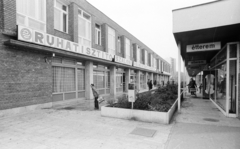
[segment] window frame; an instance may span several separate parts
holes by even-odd
[[[130,39],[129,39],[125,37],[125,45],[126,59],[132,60],[131,59],[131,43]],[[126,50],[128,50],[127,47],[129,48],[129,51]],[[130,42],[127,42],[128,41]],[[129,45],[128,46],[128,44],[129,44]]]
[[[78,24],[79,22],[79,17],[87,22],[86,23],[86,24],[90,23],[89,32],[89,39],[87,39],[87,37],[80,36],[79,33],[79,23],[78,26],[78,44],[79,42],[80,44],[85,46],[87,45],[84,45],[83,40],[84,39],[88,41],[90,41],[90,43],[89,47],[92,47],[92,16],[90,14],[83,10],[79,8],[78,7],[78,12],[81,11],[81,14],[78,13]],[[88,15],[89,17],[89,18],[88,20],[85,16],[84,18],[84,14]],[[88,31],[88,28],[86,26],[85,30],[87,34]],[[81,44],[79,41],[79,38],[83,39],[81,40]],[[96,27],[95,28],[96,30]],[[100,37],[101,39],[101,36]]]
[[[108,41],[108,52],[109,54],[109,50],[112,51],[114,51],[114,53],[110,53],[115,55],[116,53],[116,31],[112,28],[109,26],[108,25],[107,30],[108,32],[106,33],[108,33],[107,35],[108,39],[107,37]],[[113,35],[109,34],[110,33],[109,30],[115,31],[114,32],[114,38],[113,42],[114,40],[114,43],[113,48],[115,49],[111,49],[109,46],[110,45],[111,45],[109,42],[111,41],[109,40],[109,38],[110,40],[109,35],[112,36],[113,36]]]
[[[122,37],[118,36],[117,43],[117,51],[118,53],[122,53],[121,50],[121,38]]]
[[[60,0],[54,0],[54,12],[56,8],[58,10],[61,12],[60,23],[60,27],[62,30],[57,29],[55,26],[55,21],[54,24],[54,29],[68,34],[68,19],[69,15],[68,17],[69,14],[68,13],[69,9],[67,4],[66,4]],[[66,16],[66,31],[67,32],[63,31],[63,16],[64,12],[65,12]],[[61,4],[62,5],[66,6],[66,11],[65,11],[64,11],[61,9],[57,7],[57,2]],[[54,13],[54,22],[55,20],[55,11]]]
[[[43,17],[44,15],[44,20],[42,21],[43,20],[39,20],[39,18],[33,18],[32,16],[28,15],[29,7],[29,3],[27,3],[27,11],[26,9],[27,13],[26,11],[27,14],[25,14],[21,12],[19,12],[18,7],[19,6],[17,6],[20,1],[16,1],[16,24],[19,25],[23,25],[27,27],[32,28],[36,30],[42,31],[46,32],[46,23],[47,25],[46,20],[46,0],[43,0],[44,11],[42,12],[44,12]],[[29,18],[37,22],[39,22],[44,25],[44,30],[40,30],[29,26]],[[35,0],[36,4],[35,2],[35,8],[36,8],[35,10],[36,16],[40,17],[39,16],[39,10],[40,8],[38,6],[38,0],[37,1],[36,3],[36,0]],[[23,18],[24,16],[24,24],[18,23],[18,15],[22,16]]]
[[[101,45],[101,33],[102,35],[101,30],[101,25],[98,25],[100,24],[95,24],[95,44],[102,46]],[[100,27],[98,29],[97,25]],[[99,35],[99,36],[98,37],[98,35]]]

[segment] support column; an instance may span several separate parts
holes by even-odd
[[[139,92],[140,90],[140,72],[141,71],[137,70],[136,75],[136,87]]]
[[[181,98],[181,54],[180,56],[181,50],[181,45],[182,44],[178,43],[178,111],[180,112]]]
[[[110,69],[110,94],[115,100],[116,94],[116,66],[111,66]]]
[[[85,98],[88,100],[93,99],[93,95],[91,87],[91,84],[93,84],[93,62],[87,61],[85,64]]]

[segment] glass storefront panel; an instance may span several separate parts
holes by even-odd
[[[229,71],[229,96],[228,94],[229,98],[229,113],[234,113],[235,115],[236,111],[236,101],[237,95],[236,97],[237,93],[237,72],[236,74],[237,70],[237,60],[230,60]]]
[[[146,76],[144,74],[140,74],[140,88],[142,89],[146,89],[146,84],[145,79],[146,81]]]
[[[215,100],[217,104],[221,107],[222,107],[223,110],[226,110],[226,82],[227,84],[226,79],[226,74],[227,76],[226,67],[226,63],[225,63],[221,65],[220,65],[216,68],[217,72],[216,70],[216,92],[215,96],[216,94]]]

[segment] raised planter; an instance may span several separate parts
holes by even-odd
[[[167,112],[147,111],[143,110],[128,109],[111,107],[103,106],[101,108],[101,116],[116,118],[125,119],[129,119],[146,122],[160,123],[163,124],[169,124],[170,121],[173,115],[176,110],[177,106],[177,101],[179,100],[176,100],[168,112]]]

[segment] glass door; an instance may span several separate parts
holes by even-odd
[[[233,117],[237,117],[238,113],[238,77],[239,59],[239,43],[229,43],[228,46],[228,55],[227,53],[228,59],[228,63],[227,61],[228,66],[227,83],[228,88],[227,92],[228,98],[227,106],[229,110],[226,112],[228,112],[228,116]]]

